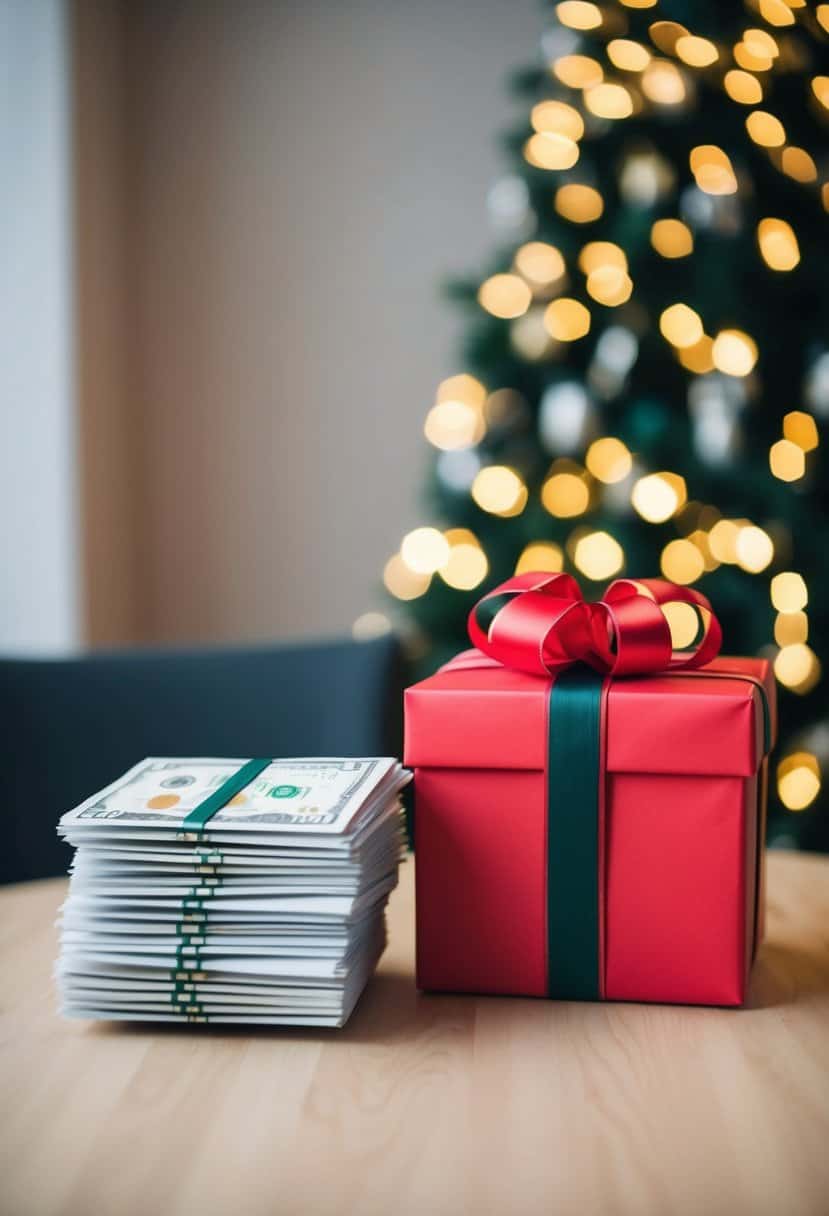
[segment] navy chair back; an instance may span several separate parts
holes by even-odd
[[[0,883],[64,874],[71,851],[56,838],[56,822],[62,813],[108,783],[145,756],[208,756],[398,755],[400,751],[402,671],[398,644],[391,636],[374,640],[191,651],[127,651],[56,660],[0,659]]]

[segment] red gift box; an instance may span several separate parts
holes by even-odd
[[[721,1005],[741,1005],[763,926],[763,853],[767,760],[774,733],[775,688],[768,661],[721,657],[694,669],[696,658],[707,659],[711,647],[704,640],[691,657],[656,655],[644,674],[614,674],[626,661],[642,667],[632,620],[640,605],[584,605],[577,611],[552,600],[582,603],[572,580],[535,575],[514,579],[488,597],[490,608],[470,631],[491,652],[469,651],[406,692],[405,763],[415,769],[417,986],[431,990]],[[624,584],[619,600],[633,595],[662,603],[672,599],[695,603],[719,635],[706,600],[685,588],[644,581]],[[532,591],[523,621],[520,612],[498,630],[498,610],[518,599],[523,591]],[[574,654],[600,669],[570,667]],[[640,643],[656,622],[647,612]],[[526,668],[503,665],[497,653]]]

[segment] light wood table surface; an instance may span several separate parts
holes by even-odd
[[[413,862],[407,862],[390,908],[390,948],[345,1031],[130,1026],[65,1022],[56,1016],[51,970],[56,950],[55,912],[66,888],[61,880],[0,889],[2,1052],[0,1071],[0,1210],[4,1216],[168,1216],[234,1216],[491,1213],[495,1216],[591,1216],[598,1213],[781,1216],[829,1214],[829,860],[778,854],[769,863],[769,933],[754,974],[750,1007],[746,1010],[556,1003],[537,1000],[419,995],[413,985]]]

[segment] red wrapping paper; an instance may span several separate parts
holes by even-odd
[[[612,681],[606,694],[603,802],[599,841],[602,983],[604,999],[727,1005],[744,1003],[751,963],[762,935],[762,869],[767,747],[774,737],[775,688],[768,661],[720,657],[698,671],[629,677]],[[422,989],[545,996],[547,989],[547,716],[552,679],[510,669],[473,651],[406,691],[405,763],[415,769],[415,844],[417,863],[417,982]],[[762,687],[770,710],[771,728],[766,738]]]

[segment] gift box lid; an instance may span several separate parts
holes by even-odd
[[[776,732],[776,704],[774,678],[768,659],[720,657],[698,670],[612,679],[607,687],[606,768],[612,772],[753,776],[773,745]],[[432,676],[405,690],[405,763],[410,766],[487,769],[545,770],[549,693],[555,680],[512,670],[474,650],[462,653]]]

